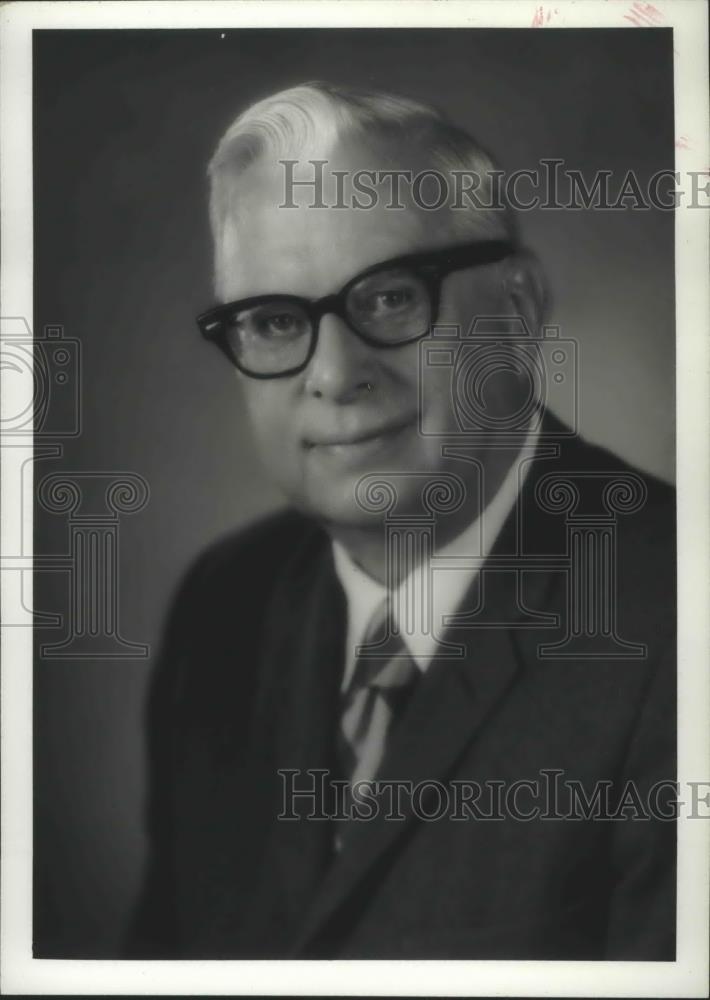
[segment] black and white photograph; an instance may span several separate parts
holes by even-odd
[[[706,6],[695,1],[504,3],[7,4],[0,13],[3,78],[2,290],[3,990],[12,993],[308,993],[705,996],[708,973],[708,835],[710,818],[708,624],[708,224],[710,204]]]

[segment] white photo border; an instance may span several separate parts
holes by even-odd
[[[675,962],[467,961],[98,961],[32,959],[32,642],[31,627],[3,629],[1,703],[2,751],[2,828],[0,941],[2,992],[12,994],[340,995],[513,996],[707,996],[710,875],[710,824],[681,814],[678,823],[677,957]],[[32,327],[33,280],[32,145],[32,29],[162,29],[270,27],[532,27],[541,5],[527,0],[415,0],[366,3],[361,0],[236,0],[232,2],[91,2],[11,3],[0,8],[0,136],[4,153],[1,172],[2,260],[0,295],[3,316],[23,316]],[[678,781],[707,781],[710,756],[710,679],[709,660],[710,554],[708,445],[710,438],[710,310],[708,238],[710,211],[683,204],[676,211],[676,268],[679,699]],[[676,147],[676,171],[710,173],[707,6],[695,0],[652,0],[658,26],[674,28],[675,134],[693,139]],[[544,29],[612,27],[635,30],[632,9],[651,5],[630,0],[553,0],[545,6]],[[17,494],[2,463],[2,551],[8,551],[8,532],[18,517],[32,525],[31,490],[25,492],[27,510],[10,510]],[[3,412],[12,414],[17,380],[5,384]]]

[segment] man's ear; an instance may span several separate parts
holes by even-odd
[[[549,304],[548,288],[540,261],[530,250],[519,250],[505,262],[504,283],[504,291],[512,314],[521,316],[525,321],[532,335],[536,335],[545,321]]]

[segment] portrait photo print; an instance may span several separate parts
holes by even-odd
[[[707,787],[680,782],[677,763],[676,210],[708,208],[707,175],[676,170],[680,136],[674,116],[674,33],[668,25],[627,28],[374,28],[34,29],[32,44],[34,318],[2,314],[2,352],[12,366],[33,365],[34,399],[2,432],[19,474],[32,462],[33,561],[18,542],[4,623],[34,625],[32,941],[34,959],[368,959],[674,963],[677,953],[677,820],[681,809],[705,816]],[[32,571],[31,612],[21,582]]]

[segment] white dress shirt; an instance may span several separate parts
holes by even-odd
[[[410,614],[407,626],[401,633],[410,654],[422,673],[426,671],[436,652],[438,643],[434,632],[441,634],[443,616],[454,614],[481,569],[469,567],[458,569],[447,568],[438,571],[433,566],[431,602],[433,629],[426,627],[421,615],[421,601],[415,600],[410,603]],[[336,572],[346,595],[348,618],[344,670],[341,690],[346,690],[356,663],[356,648],[361,644],[376,609],[389,594],[385,585],[372,578],[357,565],[342,544],[334,540],[332,544]],[[499,489],[482,514],[445,546],[435,552],[437,557],[464,556],[487,556],[492,549],[503,525],[513,508],[531,463],[525,461],[519,477],[517,455]],[[521,451],[531,456],[538,429],[531,428]],[[410,593],[416,593],[417,583],[413,578],[417,572],[416,567],[397,589],[409,588]],[[401,606],[397,599],[403,595],[393,594],[392,608]],[[485,521],[485,534],[483,530],[482,516]]]

